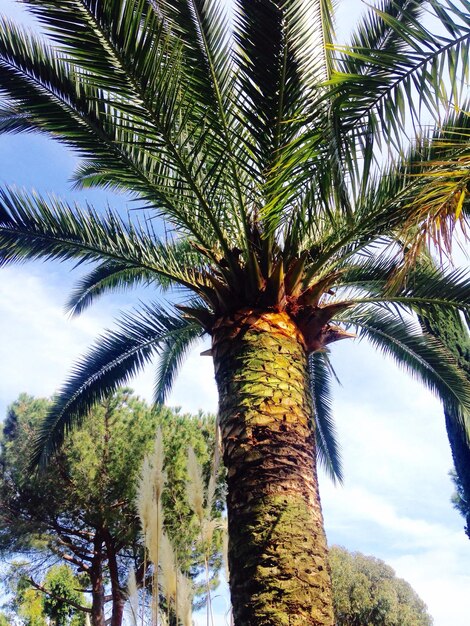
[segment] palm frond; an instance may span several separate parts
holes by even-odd
[[[24,114],[19,107],[11,106],[2,106],[0,109],[0,134],[11,133],[31,132],[37,130],[35,126],[26,114]]]
[[[420,17],[424,2],[383,2],[377,7],[371,7],[349,46],[337,48],[339,56],[338,69],[331,82],[336,93],[335,106],[340,108],[341,129],[344,139],[345,159],[352,164],[356,159],[356,149],[366,154],[370,141],[380,142],[382,138],[399,149],[408,118],[417,121],[421,109],[425,108],[437,121],[450,102],[458,107],[462,89],[468,70],[468,44],[470,37],[469,4],[466,0],[438,2],[433,0],[425,4],[432,6],[436,23],[440,22],[448,34],[442,34],[437,27],[431,32]]]
[[[193,91],[201,105],[211,110],[215,110],[224,114],[219,121],[223,123],[223,119],[230,106],[230,90],[233,86],[232,58],[229,15],[227,7],[217,0],[210,2],[205,2],[201,0],[176,0],[172,2],[165,0],[158,3],[158,9],[166,25],[181,41],[186,62],[191,66],[192,70],[190,80]],[[222,125],[218,130],[222,133],[227,132]]]
[[[35,125],[79,150],[87,159],[85,182],[132,190],[193,234],[205,245],[215,238],[223,246],[227,246],[225,229],[231,225],[224,213],[227,203],[227,185],[221,185],[226,161],[225,147],[211,129],[206,114],[198,106],[196,99],[188,99],[187,81],[178,41],[171,39],[157,18],[144,17],[144,2],[132,3],[72,0],[37,3],[31,0],[32,9],[54,30],[54,36],[66,49],[59,57],[41,42],[10,24],[0,30],[0,78],[3,88],[14,103],[20,104],[25,117],[24,128]],[[206,238],[202,233],[205,229],[212,232]]]
[[[338,441],[337,441],[332,410],[331,385],[331,365],[327,354],[323,352],[314,352],[309,357],[310,386],[314,409],[315,436],[318,448],[319,460],[333,481],[343,482],[343,473]]]
[[[103,91],[85,81],[66,55],[58,56],[54,50],[24,29],[20,29],[8,20],[0,18],[0,80],[2,92],[12,103],[3,110],[0,129],[4,132],[27,132],[35,129],[48,134],[78,151],[80,155],[96,163],[100,174],[100,183],[120,189],[131,190],[150,200],[151,205],[177,214],[179,204],[163,183],[168,175],[168,167],[157,163],[145,148],[145,141],[136,139],[136,133],[141,122],[133,126],[130,120],[120,115],[106,99]],[[187,226],[197,226],[194,221],[188,220]]]
[[[55,399],[54,404],[42,423],[32,450],[31,467],[46,463],[48,459],[58,448],[69,430],[75,425],[79,425],[93,405],[124,384],[147,364],[151,359],[171,337],[188,332],[188,327],[197,325],[175,314],[169,313],[155,304],[123,316],[116,329],[100,337],[94,346],[74,368],[71,375]]]
[[[135,287],[141,285],[149,286],[155,283],[160,287],[167,288],[172,282],[166,277],[159,277],[156,281],[156,275],[152,272],[139,267],[135,267],[129,268],[128,264],[110,262],[100,264],[79,281],[67,302],[65,307],[68,312],[73,315],[79,315],[92,304],[93,304],[98,297],[107,292],[114,292]]]
[[[248,144],[260,174],[261,204],[263,217],[270,231],[274,232],[290,213],[292,206],[300,202],[305,188],[317,175],[318,164],[321,164],[322,147],[326,145],[324,134],[328,115],[328,104],[323,101],[321,84],[328,78],[332,63],[330,45],[334,35],[334,2],[327,0],[308,2],[297,0],[286,2],[266,2],[240,2],[235,20],[235,39],[240,48],[236,63],[240,69],[239,107],[250,137]],[[316,121],[311,126],[307,122],[311,113]]]
[[[416,25],[416,22],[422,18],[428,5],[428,0],[381,0],[372,7],[368,7],[365,14],[355,28],[351,35],[349,45],[351,49],[363,49],[387,51],[391,54],[396,54],[406,50],[408,46],[407,39],[402,36],[404,32]],[[339,61],[341,69],[351,74],[362,75],[368,71],[368,65],[364,60],[356,57],[340,56]]]
[[[233,56],[230,20],[226,5],[216,0],[209,2],[202,0],[179,0],[174,2],[162,2],[157,6],[170,30],[178,35],[182,43],[185,66],[193,68],[188,75],[188,84],[198,102],[204,109],[206,117],[210,115],[212,132],[216,133],[222,143],[231,175],[225,179],[225,186],[233,184],[233,193],[228,200],[232,206],[232,214],[239,223],[239,227],[244,236],[245,244],[248,245],[248,215],[247,200],[244,188],[244,180],[251,177],[252,167],[250,160],[237,146],[244,143],[244,129],[237,119],[237,111],[233,96],[235,76],[233,65]]]
[[[370,293],[375,293],[382,290],[397,269],[398,263],[394,256],[377,256],[371,252],[365,256],[359,256],[346,263],[342,271],[338,283],[345,287],[354,287],[363,288]]]
[[[429,244],[435,245],[440,253],[450,255],[452,250],[452,237],[455,227],[460,223],[465,228],[470,200],[467,188],[470,178],[468,164],[470,160],[469,146],[470,128],[469,102],[464,102],[463,109],[449,113],[438,128],[420,136],[406,155],[394,161],[390,160],[382,169],[380,175],[370,176],[364,186],[364,192],[356,198],[356,217],[359,223],[372,224],[377,220],[378,232],[395,231],[396,237],[401,240],[408,259],[414,262],[417,255]]]
[[[163,404],[171,391],[176,377],[189,351],[197,340],[201,338],[204,332],[200,325],[193,321],[177,334],[170,335],[162,344],[160,351],[155,380],[154,395],[155,402],[159,404]]]
[[[391,357],[412,376],[419,380],[442,400],[447,406],[451,407],[456,420],[466,427],[470,414],[470,383],[459,369],[456,362],[447,350],[443,350],[439,342],[428,335],[423,335],[418,327],[412,323],[391,314],[385,310],[368,306],[353,312],[346,312],[337,317],[341,321],[354,327],[360,332],[360,336],[367,338],[372,345]]]
[[[190,267],[186,267],[180,255],[180,246],[162,243],[156,239],[151,231],[132,225],[126,225],[117,214],[109,210],[104,216],[100,216],[90,207],[84,210],[51,197],[46,200],[40,196],[8,189],[0,191],[0,265],[34,259],[75,260],[79,263],[95,261],[124,266],[129,270],[137,269],[146,274],[153,274],[156,284],[161,276],[165,287],[169,280],[191,289],[196,286],[195,271]]]
[[[403,264],[396,254],[378,256],[372,255],[350,259],[339,273],[333,288],[340,290],[342,298],[349,298],[357,303],[370,302],[397,304],[410,310],[425,313],[427,309],[437,309],[442,314],[453,316],[460,311],[468,311],[470,303],[470,276],[468,270],[460,268],[449,271],[435,265],[423,256],[415,262],[414,266],[403,269]]]
[[[332,259],[337,258],[344,265],[358,253],[364,254],[371,245],[387,246],[391,251],[394,240],[389,237],[391,233],[402,240],[408,250],[406,272],[412,267],[417,255],[429,239],[438,245],[440,252],[450,252],[451,236],[455,225],[466,221],[470,198],[464,187],[468,177],[467,158],[470,117],[464,109],[448,116],[438,129],[422,136],[404,157],[388,162],[380,174],[370,175],[364,187],[355,199],[355,209],[351,220],[347,213],[333,215],[317,233],[307,222],[306,241],[310,237],[311,245],[317,248],[317,257],[311,270],[316,271]],[[395,248],[397,253],[402,258],[403,246]],[[452,188],[447,189],[448,179]]]
[[[375,7],[370,9],[351,37],[350,47],[354,49],[385,50],[391,54],[399,52],[406,43],[382,16],[384,14],[392,16],[399,22],[407,24],[421,15],[425,3],[412,0],[383,0]],[[326,142],[328,155],[322,162],[321,177],[332,176],[334,180],[328,185],[328,180],[321,180],[320,187],[332,189],[336,207],[351,212],[350,187],[354,189],[356,182],[354,177],[347,181],[346,168],[351,169],[351,151],[344,144],[343,111],[334,98],[329,104],[328,128]],[[362,159],[361,168],[362,180],[366,183],[375,160],[374,149],[374,128],[371,120],[363,120],[362,133],[357,133],[355,139],[359,142]],[[329,80],[337,71],[340,75],[360,76],[368,72],[366,63],[362,68],[360,59],[340,54],[336,55],[334,42],[331,38],[329,43],[331,59],[330,63]]]
[[[236,7],[235,22],[235,40],[240,48],[235,52],[240,70],[240,94],[245,95],[239,106],[243,109],[251,133],[260,171],[266,170],[272,165],[273,153],[284,142],[280,136],[288,136],[290,124],[283,130],[283,121],[292,119],[300,93],[299,61],[294,57],[291,39],[293,26],[290,22],[289,9],[296,5],[299,12],[300,2],[289,2],[283,3],[261,0],[254,2],[239,0]]]
[[[268,0],[251,1],[239,0],[236,7],[234,35],[238,47],[235,51],[238,73],[238,106],[249,136],[248,142],[254,161],[264,183],[264,213],[274,223],[278,205],[286,202],[283,186],[284,181],[299,163],[292,163],[291,159],[296,153],[294,142],[304,123],[305,111],[305,98],[310,97],[325,66],[325,57],[318,52],[326,35],[323,29],[328,22],[325,7],[330,8],[330,2],[309,3],[298,0],[279,2]]]
[[[458,269],[446,274],[437,268],[421,267],[410,272],[405,280],[399,283],[398,288],[393,289],[393,275],[390,276],[391,282],[387,290],[387,284],[383,285],[385,288],[380,295],[371,295],[363,297],[348,296],[357,304],[366,303],[381,303],[398,304],[411,310],[424,309],[429,305],[444,310],[470,310],[470,275],[467,269]]]
[[[445,272],[440,268],[418,264],[413,271],[409,273],[407,281],[400,291],[400,296],[409,298],[410,302],[421,300],[424,304],[427,300],[428,305],[435,305],[439,308],[448,306],[463,309],[467,309],[470,304],[470,276],[469,271],[465,268]]]

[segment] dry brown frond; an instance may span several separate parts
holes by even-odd
[[[446,161],[431,160],[422,164],[422,171],[411,176],[423,179],[423,185],[418,193],[412,200],[408,208],[414,209],[410,212],[410,218],[404,226],[402,236],[409,251],[407,258],[408,263],[414,262],[425,244],[433,246],[441,257],[452,258],[452,246],[455,228],[459,225],[465,238],[465,222],[464,203],[468,201],[470,194],[470,155],[468,151],[457,159]]]

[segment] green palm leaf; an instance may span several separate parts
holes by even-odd
[[[137,267],[129,268],[127,264],[113,263],[103,263],[96,267],[78,282],[66,304],[66,310],[73,315],[79,315],[95,301],[101,294],[132,288],[141,285],[149,286],[155,283],[160,287],[168,288],[171,283],[170,280],[160,277],[156,280],[156,276],[153,272]]]
[[[383,140],[400,148],[407,120],[418,121],[423,106],[437,120],[450,101],[458,107],[468,65],[468,43],[470,38],[469,3],[465,0],[458,4],[450,2],[383,2],[377,7],[370,8],[365,19],[353,36],[350,46],[337,48],[339,57],[336,74],[331,79],[336,94],[334,102],[344,141],[344,158],[351,166],[356,159],[357,149],[364,157],[366,171],[370,165],[373,143]],[[448,35],[432,33],[420,17],[425,5],[431,6],[434,15],[448,31]]]
[[[189,351],[197,340],[200,340],[204,332],[199,325],[193,321],[192,323],[188,322],[187,326],[178,333],[169,335],[162,343],[159,354],[159,358],[155,380],[154,397],[156,403],[163,404],[171,391],[176,377]]]
[[[0,265],[35,258],[64,260],[75,260],[80,263],[106,260],[107,267],[125,267],[128,271],[139,270],[146,276],[152,274],[156,283],[162,278],[162,286],[166,287],[169,280],[192,289],[195,285],[195,269],[185,267],[185,260],[181,258],[181,246],[162,243],[155,239],[152,232],[139,227],[126,225],[117,214],[110,211],[103,217],[99,215],[90,207],[85,211],[76,206],[72,207],[61,201],[51,198],[47,200],[36,194],[30,195],[12,190],[0,190]],[[195,258],[193,253],[187,260]]]
[[[454,417],[461,425],[467,424],[470,413],[469,388],[469,382],[458,368],[456,363],[448,351],[443,350],[439,342],[427,335],[423,335],[415,325],[392,315],[388,311],[367,307],[361,311],[357,311],[351,314],[345,313],[341,315],[340,320],[355,327],[372,345],[391,357],[403,368],[416,378],[437,395],[448,407],[452,407]]]
[[[114,3],[122,21],[115,25],[113,7],[104,2],[91,3],[71,0],[65,5],[60,2],[32,3],[38,16],[51,15],[49,26],[67,50],[66,61],[56,61],[45,45],[8,24],[0,32],[0,66],[3,70],[2,84],[10,97],[20,103],[28,121],[23,125],[30,129],[33,124],[45,131],[62,137],[82,153],[93,157],[79,173],[79,180],[120,188],[132,188],[170,214],[178,224],[193,231],[204,246],[209,242],[201,234],[201,224],[209,226],[218,241],[225,245],[225,234],[211,208],[211,201],[216,198],[218,206],[227,186],[219,187],[225,161],[224,147],[208,126],[205,113],[197,107],[197,101],[188,101],[181,95],[187,93],[187,82],[181,68],[180,45],[170,40],[156,17],[141,28],[145,3],[125,3],[126,11],[119,13],[120,0]],[[73,46],[77,39],[88,44],[77,57],[73,57]],[[127,35],[138,27],[139,36],[134,43]],[[105,77],[116,74],[115,92]],[[37,67],[36,58],[42,58],[42,64]],[[142,59],[143,68],[139,67],[138,59]]]
[[[324,352],[316,352],[309,357],[310,385],[314,409],[315,435],[318,448],[319,460],[333,481],[343,482],[343,473],[339,447],[336,436],[332,412],[331,379],[332,370],[328,355]]]
[[[470,310],[470,275],[468,271],[459,269],[445,274],[439,269],[429,269],[420,271],[415,270],[409,273],[406,282],[397,289],[393,289],[393,282],[387,290],[387,282],[381,284],[381,294],[377,296],[370,295],[365,297],[355,296],[348,291],[349,298],[356,304],[372,302],[379,303],[399,304],[408,308],[412,311],[431,304],[443,310]],[[376,290],[378,285],[376,280],[375,285]],[[371,285],[368,279],[366,284]],[[393,275],[389,278],[393,279]]]
[[[190,327],[193,331],[197,325],[177,315],[169,313],[156,305],[151,305],[122,317],[116,330],[101,336],[82,361],[76,364],[69,379],[57,396],[54,404],[41,426],[31,455],[31,465],[44,464],[60,445],[69,429],[74,425],[78,425],[93,405],[124,384],[150,361],[172,337],[176,337],[183,332],[187,338]],[[201,332],[200,325],[197,332]]]

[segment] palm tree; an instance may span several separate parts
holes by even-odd
[[[461,111],[450,114],[446,123],[439,128],[431,139],[424,139],[415,148],[409,161],[420,159],[425,155],[426,168],[432,167],[440,175],[424,181],[414,201],[416,205],[426,208],[426,203],[431,200],[441,215],[460,206],[451,200],[464,198],[470,179],[470,115]],[[440,342],[444,348],[450,352],[463,374],[470,380],[470,338],[468,330],[470,318],[467,312],[463,321],[457,311],[444,311],[432,306],[417,306],[416,310],[420,324],[424,331]],[[455,506],[460,510],[466,521],[466,532],[470,539],[470,510],[464,504],[470,502],[470,439],[467,424],[461,422],[453,412],[453,406],[447,406],[444,399],[444,409],[445,423],[455,468],[454,478],[460,498],[461,506]],[[430,253],[426,248],[424,230],[418,238],[415,234],[401,239],[400,244],[411,258],[416,258],[417,248],[423,248],[418,262],[432,268],[435,264]],[[434,230],[434,237],[442,237],[444,250],[450,257],[452,241],[451,233],[444,229]]]
[[[96,401],[117,387],[158,354],[156,399],[163,402],[187,350],[205,334],[209,335],[220,401],[219,416],[228,480],[229,561],[231,594],[236,626],[333,625],[331,592],[316,472],[315,438],[320,456],[337,479],[341,473],[330,411],[328,344],[358,333],[395,358],[453,406],[455,419],[463,425],[469,405],[469,385],[452,359],[405,314],[430,302],[442,312],[470,307],[470,286],[466,276],[403,263],[401,248],[392,244],[402,232],[425,234],[461,219],[468,210],[466,191],[449,199],[444,214],[435,201],[416,203],[436,174],[450,163],[425,166],[413,151],[380,175],[381,145],[400,155],[409,121],[416,123],[421,109],[439,116],[443,100],[456,101],[469,50],[468,2],[385,0],[367,11],[346,49],[333,48],[333,6],[328,0],[237,0],[232,21],[218,0],[24,0],[55,41],[55,49],[4,19],[0,26],[0,90],[8,97],[0,117],[2,132],[44,131],[78,152],[83,160],[75,175],[76,187],[99,186],[133,193],[144,218],[124,221],[116,212],[72,207],[59,200],[4,188],[0,200],[0,262],[5,263],[37,258],[93,262],[92,270],[78,285],[68,304],[78,314],[103,293],[140,283],[166,292],[172,304],[154,302],[123,316],[116,329],[104,335],[79,364],[59,395],[40,432],[33,460],[44,462]],[[422,18],[430,11],[446,34],[431,33]]]
[[[439,311],[434,311],[430,309],[426,317],[421,318],[424,327],[430,334],[438,339],[453,355],[462,370],[470,380],[470,338],[467,328],[457,314],[445,316]],[[461,501],[466,503],[470,502],[470,448],[467,429],[462,426],[452,413],[453,408],[444,406],[445,422],[455,468],[456,483],[460,488],[462,495]],[[460,507],[466,523],[465,531],[470,540],[470,510],[468,505]]]

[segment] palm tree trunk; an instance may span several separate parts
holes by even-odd
[[[307,357],[301,333],[285,313],[243,311],[230,318],[220,320],[213,333],[213,355],[219,395],[219,416],[224,448],[224,462],[228,471],[228,499],[230,589],[236,626],[332,626],[334,622],[326,542],[317,483],[314,440],[311,423],[312,409],[308,383]]]

